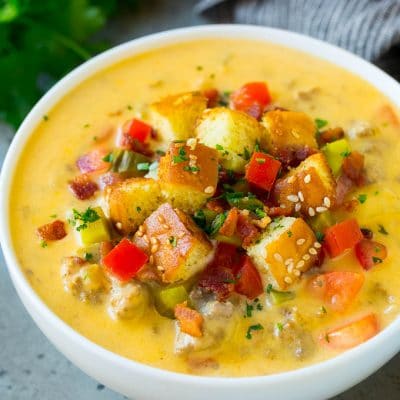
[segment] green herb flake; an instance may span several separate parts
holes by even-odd
[[[248,327],[246,335],[246,338],[250,340],[251,338],[252,340],[252,332],[255,331],[263,330],[265,328],[260,324],[256,324]]]
[[[247,147],[244,148],[244,152],[243,156],[245,160],[250,160],[251,156],[250,152],[247,148]]]
[[[315,232],[316,237],[318,242],[322,243],[324,239],[325,235],[320,231],[316,231],[318,232]]]
[[[93,141],[97,141],[98,139],[98,137],[97,136],[93,136],[92,140],[93,138]]]
[[[106,155],[102,160],[105,162],[111,163],[113,161],[114,157],[113,153],[110,153]]]
[[[48,243],[44,240],[43,239],[40,243],[40,245],[43,249],[44,248],[48,247]]]
[[[254,310],[254,306],[253,305],[246,302],[246,312],[245,317],[249,318],[252,317],[252,314]]]
[[[137,206],[136,209],[139,214],[142,210],[141,207]]]
[[[292,237],[293,234],[292,231],[288,230],[287,233],[287,234],[289,238]]]
[[[321,306],[321,313],[326,314],[327,314],[327,311],[325,307],[323,306]]]
[[[186,155],[186,152],[183,146],[179,148],[178,155],[173,156],[173,163],[175,163],[175,164],[183,162],[188,161],[188,159]]]
[[[282,323],[278,322],[276,325],[276,329],[277,328],[280,333],[283,329],[284,328]]]
[[[360,204],[364,204],[366,202],[367,198],[367,194],[359,194],[357,198]]]
[[[263,164],[267,161],[263,158],[256,158],[257,163],[262,164]]]
[[[268,284],[266,289],[266,293],[269,294],[270,294],[273,289],[273,285],[272,284]]]
[[[220,151],[223,151],[224,149],[224,147],[222,145],[218,144],[216,144],[215,148]]]
[[[130,111],[133,110],[133,109],[132,105],[128,104],[126,108]]]
[[[88,223],[91,223],[96,221],[100,219],[100,217],[96,211],[92,208],[88,206],[87,210],[82,213],[81,213],[75,209],[73,209],[73,218],[69,220],[70,224],[75,227],[78,232],[88,227]],[[78,221],[79,225],[77,226]]]
[[[373,256],[372,259],[374,263],[375,264],[379,264],[383,262],[383,260],[381,258]]]
[[[49,218],[53,218],[53,219],[57,218],[57,214],[53,214],[49,216],[51,217]]]
[[[378,232],[384,235],[388,235],[389,233],[385,228],[383,225],[379,224],[378,227],[379,227]]]
[[[317,118],[315,119],[315,123],[316,125],[318,130],[322,129],[323,128],[328,125],[328,121],[323,119]]]
[[[200,168],[196,166],[186,166],[182,169],[184,169],[184,171],[192,172],[192,173],[200,171]]]
[[[203,66],[199,65],[197,66],[196,67],[197,72],[198,71],[202,71],[203,70]]]
[[[144,163],[138,163],[137,166],[137,170],[142,171],[149,171],[150,167],[150,163],[146,162]]]
[[[255,209],[254,213],[255,213],[257,217],[262,218],[266,217],[266,215],[267,215],[265,211],[259,208],[258,208],[256,209]]]
[[[351,151],[347,150],[348,151],[341,152],[340,155],[344,158],[346,158],[350,156],[351,155]]]
[[[173,247],[175,248],[177,245],[177,238],[174,236],[172,236],[168,238],[169,242],[172,246]]]
[[[85,253],[84,255],[84,259],[89,262],[90,261],[93,259],[93,254],[91,253]]]
[[[44,121],[48,121],[49,120],[49,116],[45,114],[45,116],[44,114],[42,118],[43,120]]]
[[[263,307],[261,303],[257,303],[256,307],[258,311],[260,311],[264,308]]]
[[[210,236],[214,236],[217,234],[224,223],[226,219],[226,214],[224,213],[220,213],[222,214],[218,214],[212,222],[211,225],[209,234]]]

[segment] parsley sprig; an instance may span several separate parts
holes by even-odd
[[[69,222],[78,232],[87,228],[89,223],[95,222],[96,221],[100,219],[100,217],[98,213],[93,208],[89,207],[82,213],[73,208],[73,217],[67,221],[69,221]]]

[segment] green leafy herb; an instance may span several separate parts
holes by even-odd
[[[229,105],[231,92],[229,91],[224,91],[219,97],[218,105],[223,106],[227,106]]]
[[[179,148],[178,155],[173,156],[173,161],[175,164],[183,162],[188,161],[188,159],[186,155],[186,152],[183,146]]]
[[[263,164],[267,161],[263,158],[256,158],[257,163],[262,164]]]
[[[219,231],[226,219],[226,214],[224,213],[219,213],[212,222],[211,225],[209,235],[211,236],[215,236]]]
[[[292,237],[293,234],[292,231],[288,230],[287,233],[287,234],[289,238]]]
[[[87,128],[91,127],[90,126],[90,125],[91,124],[87,123],[82,127]]]
[[[169,236],[169,240],[168,238],[170,245],[171,243],[172,247],[176,247],[177,245],[177,238],[175,236],[171,236],[170,238]]]
[[[73,209],[73,218],[69,220],[70,224],[75,227],[77,231],[80,231],[87,228],[88,227],[88,223],[91,223],[96,221],[100,219],[100,217],[96,211],[92,208],[88,206],[87,210],[82,213],[81,213],[75,209]]]
[[[349,157],[351,155],[351,151],[347,150],[348,151],[341,152],[340,155],[344,158]]]
[[[144,163],[138,163],[137,166],[137,170],[142,171],[148,171],[150,168],[150,163],[146,162]]]
[[[200,168],[196,166],[185,166],[183,169],[186,171],[194,173],[195,172],[201,171],[200,170]]]
[[[327,311],[325,307],[323,306],[321,306],[321,313],[326,314],[327,314]]]
[[[103,159],[104,162],[112,163],[114,158],[114,157],[113,153],[110,153],[106,155]]]
[[[276,326],[279,332],[281,332],[283,329],[283,324],[279,322],[276,324]]]
[[[84,259],[89,262],[90,261],[93,259],[93,254],[91,253],[86,253],[85,252]]]
[[[165,151],[161,150],[156,150],[156,154],[160,155],[161,156],[165,156],[166,152],[165,154]]]
[[[251,338],[252,340],[252,331],[257,331],[262,330],[264,329],[262,325],[258,323],[259,324],[252,325],[248,327],[246,335],[246,338],[250,340]]]
[[[256,209],[255,209],[254,213],[255,213],[257,217],[262,218],[266,217],[267,214],[266,213],[263,209],[259,208],[258,208]]]
[[[197,67],[196,65],[196,69],[199,71],[202,71],[203,70],[203,66],[199,65]]]
[[[245,316],[249,318],[252,317],[252,314],[254,310],[254,306],[253,305],[246,302],[246,314]]]
[[[44,114],[46,115],[43,115],[43,119],[44,121],[48,121],[49,119],[48,115]]]
[[[264,308],[263,307],[261,303],[258,303],[256,307],[258,311],[260,311]]]
[[[136,209],[139,214],[142,210],[141,207],[137,206]]]
[[[46,248],[48,245],[46,241],[44,240],[43,239],[40,243],[40,245],[42,248]]]
[[[328,121],[323,119],[317,118],[315,119],[315,123],[316,125],[318,130],[322,129],[323,128],[328,125]]]
[[[133,110],[133,109],[132,105],[128,104],[127,107],[127,108],[129,111]]]
[[[266,293],[269,294],[270,294],[273,289],[273,285],[272,284],[268,284],[266,289]]]
[[[251,157],[250,151],[247,148],[247,147],[244,148],[244,152],[243,156],[245,160],[249,160]]]
[[[318,242],[322,243],[324,239],[325,235],[320,231],[316,231],[318,232],[315,232],[316,237],[318,241]]]
[[[379,224],[378,227],[379,227],[378,232],[384,235],[388,235],[389,234],[388,232],[383,225]]]
[[[53,218],[53,219],[57,218],[57,214],[53,214],[49,216],[51,217],[49,218]]]
[[[364,204],[366,202],[367,198],[367,194],[359,194],[357,200],[358,198],[358,200],[360,204]]]
[[[378,264],[383,262],[383,260],[381,258],[373,256],[372,259],[374,263],[374,264]]]

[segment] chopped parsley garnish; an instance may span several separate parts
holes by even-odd
[[[367,194],[359,194],[357,198],[360,204],[364,204],[366,202],[367,198]]]
[[[97,141],[98,139],[98,137],[97,136],[93,136],[92,140],[93,138],[93,141]]]
[[[266,160],[263,158],[256,158],[257,163],[262,164],[264,164]]]
[[[293,234],[292,231],[288,230],[287,233],[287,234],[289,238],[292,237]]]
[[[53,219],[57,218],[57,214],[53,214],[49,216],[51,217],[49,218],[53,218]]]
[[[244,152],[243,156],[245,160],[249,160],[251,156],[251,155],[248,149],[247,148],[247,147],[244,148]]]
[[[222,155],[228,155],[229,153],[228,151],[224,149],[224,147],[219,144],[216,144],[215,148],[219,151],[222,151],[223,152]]]
[[[40,245],[42,248],[46,248],[48,245],[46,241],[44,240],[43,239],[40,243]]]
[[[378,227],[379,227],[378,232],[384,235],[388,235],[389,234],[388,232],[383,225],[379,224]]]
[[[276,324],[276,326],[279,332],[281,332],[283,329],[283,324],[279,322]]]
[[[372,259],[374,263],[374,264],[378,264],[383,262],[383,260],[381,258],[373,256]]]
[[[252,304],[246,303],[246,313],[245,317],[249,317],[248,318],[252,317],[252,313],[254,310],[254,306]]]
[[[220,213],[222,214],[218,214],[212,222],[211,225],[209,235],[212,236],[216,235],[217,234],[224,223],[226,219],[226,214],[224,213]]]
[[[322,231],[319,231],[315,232],[316,237],[319,243],[320,241],[320,243],[323,242],[325,236],[324,233],[320,232]]]
[[[69,220],[70,224],[75,227],[78,232],[88,227],[88,223],[91,223],[96,221],[100,219],[100,217],[96,211],[90,207],[88,207],[87,210],[82,213],[81,213],[75,209],[73,209],[73,218]],[[78,222],[80,224],[77,226]]]
[[[344,158],[349,157],[351,155],[351,151],[347,150],[348,151],[345,151],[339,154]]]
[[[258,311],[260,311],[264,308],[263,307],[261,303],[257,303],[256,307]]]
[[[321,311],[323,314],[327,314],[327,311],[325,307],[323,306],[321,306]]]
[[[104,157],[103,160],[105,162],[111,163],[112,162],[114,158],[113,153],[110,153]]]
[[[199,71],[202,71],[203,70],[203,66],[199,65],[195,68]]]
[[[136,209],[139,214],[142,210],[141,207],[137,206]]]
[[[257,331],[262,330],[264,329],[262,325],[260,324],[256,324],[248,327],[246,335],[247,340],[248,339],[252,339],[252,331]]]
[[[198,226],[202,229],[204,230],[206,227],[207,223],[204,211],[200,209],[195,212],[193,216],[193,219]]]
[[[188,161],[188,159],[186,155],[186,152],[183,146],[179,148],[178,155],[173,156],[173,161],[175,164],[183,162]]]
[[[229,91],[224,91],[219,97],[218,105],[223,106],[228,106],[229,104],[231,92]]]
[[[265,211],[259,208],[258,208],[256,209],[255,209],[254,213],[255,213],[257,217],[262,218],[266,217],[266,215],[267,215]]]
[[[87,123],[82,127],[87,128],[91,127],[90,126],[90,125],[91,124]]]
[[[176,247],[177,245],[177,238],[175,236],[171,236],[170,238],[169,236],[169,240],[168,238],[170,245],[171,243],[172,247]]]
[[[133,111],[133,109],[132,105],[128,104],[127,107],[127,109],[131,111],[132,109]]]
[[[150,168],[150,163],[146,162],[142,163],[138,163],[137,166],[137,170],[142,171],[148,171]]]
[[[323,128],[328,125],[328,121],[323,119],[317,118],[315,119],[315,123],[316,125],[318,130],[322,129]]]
[[[183,169],[186,171],[190,172],[194,173],[192,172],[196,172],[200,171],[200,168],[196,166],[185,166]]]
[[[42,117],[44,121],[48,121],[49,119],[48,115],[44,114],[46,115],[42,115],[44,116]]]
[[[93,258],[93,254],[91,253],[85,253],[84,258],[86,261],[91,261]]]
[[[273,285],[272,284],[268,284],[266,290],[267,293],[270,294],[273,288]]]

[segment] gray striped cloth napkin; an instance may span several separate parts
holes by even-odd
[[[400,0],[202,0],[197,3],[196,8],[197,13],[203,13],[219,22],[231,22],[262,25],[281,28],[301,33],[321,39],[347,49],[369,60],[376,60],[394,46],[400,43]],[[397,56],[397,67],[395,72],[398,73],[400,57]]]

